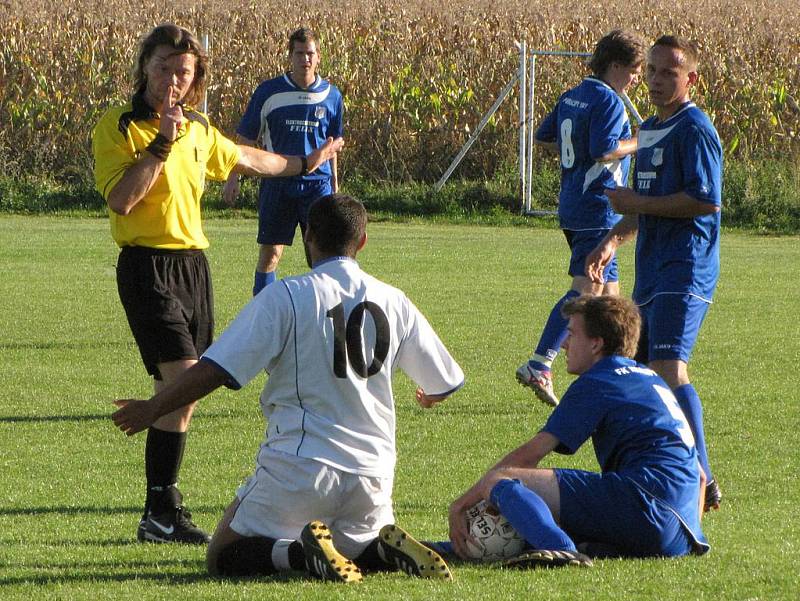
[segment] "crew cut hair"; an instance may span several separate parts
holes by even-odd
[[[295,42],[303,43],[314,42],[318,42],[317,36],[310,28],[304,27],[300,27],[291,34],[288,41],[288,47],[289,55],[291,55],[294,50],[294,46]]]
[[[307,227],[313,238],[316,248],[325,255],[355,257],[360,242],[365,234],[367,222],[367,213],[362,203],[348,195],[338,193],[321,197],[313,202],[309,210]]]
[[[609,295],[601,296],[582,295],[565,303],[562,308],[561,313],[567,318],[574,315],[583,315],[586,334],[592,338],[601,338],[603,342],[603,356],[617,355],[632,358],[636,355],[640,332],[641,320],[639,310],[633,302],[622,297]]]
[[[682,51],[684,58],[684,63],[690,71],[696,71],[699,63],[699,48],[695,42],[685,37],[674,35],[663,35],[654,42],[653,47],[661,46]]]

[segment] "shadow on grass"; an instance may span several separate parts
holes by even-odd
[[[66,516],[95,515],[115,515],[134,514],[139,515],[143,509],[140,505],[123,507],[98,507],[64,506],[59,506],[21,507],[16,508],[0,507],[0,517],[5,516],[28,516],[32,517],[44,515],[51,515],[56,514]],[[221,514],[224,509],[223,505],[216,505],[212,506],[204,505],[193,505],[193,510],[198,513],[217,512]],[[61,544],[64,539],[60,539],[56,544]]]
[[[15,424],[38,423],[108,421],[110,424],[111,409],[107,414],[65,415],[35,416],[27,416],[23,415],[13,416],[0,416],[0,425],[5,424]],[[202,414],[202,420],[215,419],[233,419],[251,415],[252,412],[246,409],[238,410],[231,410],[207,411]]]
[[[109,420],[109,414],[92,414],[88,415],[64,415],[42,416],[10,416],[0,417],[0,424],[7,423],[15,424],[20,423],[62,422],[84,422],[102,420]]]

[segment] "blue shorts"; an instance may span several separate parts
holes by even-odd
[[[709,303],[695,296],[686,294],[658,294],[647,303],[639,307],[642,319],[642,328],[636,360],[644,363],[657,360],[679,360],[688,363],[701,326],[709,307]]]
[[[307,180],[292,178],[280,178],[268,179],[261,180],[259,199],[259,223],[257,240],[258,244],[283,245],[291,245],[298,223],[304,232],[311,203],[318,198],[332,193],[332,186],[330,178]]]
[[[555,469],[560,491],[560,526],[578,545],[585,544],[590,549],[594,546],[603,549],[605,554],[629,557],[680,556],[690,554],[693,549],[692,539],[676,514],[662,503],[647,495],[629,479],[619,473],[611,472],[603,474],[573,469]]]
[[[586,276],[585,269],[585,264],[587,256],[595,249],[609,231],[608,229],[588,230],[565,230],[563,232],[571,250],[571,256],[568,273],[571,277],[580,276]],[[606,267],[603,274],[605,283],[614,282],[618,282],[618,268],[616,255]]]

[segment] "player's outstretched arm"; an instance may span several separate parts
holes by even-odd
[[[240,182],[238,173],[231,173],[223,186],[222,196],[225,204],[230,207],[235,206],[240,190]],[[255,146],[256,142],[247,138],[239,134],[236,134],[236,143],[239,145]]]
[[[328,138],[324,144],[305,157],[281,155],[243,145],[239,146],[241,157],[233,172],[248,175],[266,177],[282,177],[299,175],[305,170],[310,173],[314,171],[327,161],[332,159],[343,148],[344,142],[342,138]]]
[[[466,541],[469,536],[466,514],[467,510],[483,499],[489,501],[491,490],[500,480],[518,478],[524,482],[526,473],[536,469],[541,460],[559,445],[559,439],[547,432],[539,432],[531,440],[509,453],[493,467],[471,488],[451,504],[449,511],[449,527],[450,539],[457,554],[465,559],[469,557]]]
[[[130,436],[148,428],[160,417],[202,398],[225,383],[228,378],[227,374],[213,363],[206,361],[200,361],[186,371],[177,379],[148,400],[125,399],[113,401],[119,409],[112,414],[111,419],[119,429]]]

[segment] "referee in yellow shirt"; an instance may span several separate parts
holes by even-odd
[[[343,140],[331,140],[308,156],[288,157],[238,145],[224,137],[210,123],[207,116],[191,108],[203,97],[208,73],[207,56],[195,37],[187,30],[172,24],[161,24],[143,39],[135,68],[134,96],[126,105],[109,108],[95,127],[93,137],[96,187],[109,205],[112,236],[121,249],[117,267],[118,292],[145,367],[155,381],[156,392],[170,384],[179,374],[193,365],[212,342],[214,325],[213,298],[209,268],[203,251],[209,244],[202,229],[200,203],[206,178],[224,182],[232,172],[271,178],[308,173],[335,156]],[[193,523],[176,485],[193,408],[192,404],[156,420],[148,432],[145,450],[146,497],[144,512],[137,531],[138,541],[208,543],[209,535]]]

